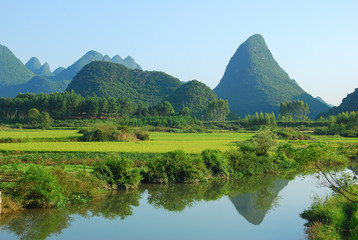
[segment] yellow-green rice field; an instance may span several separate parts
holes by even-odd
[[[0,151],[25,151],[62,152],[144,152],[161,153],[180,149],[188,153],[199,153],[205,149],[214,149],[225,150],[235,145],[235,141],[243,141],[249,139],[253,136],[253,133],[234,133],[230,132],[224,133],[171,133],[155,132],[150,134],[151,140],[138,142],[36,142],[14,143],[4,143],[0,144]],[[16,133],[16,137],[20,138],[24,137],[37,138],[42,135],[45,138],[50,138],[58,136],[64,137],[65,132],[62,130],[34,130],[33,132],[24,130],[23,135]],[[68,130],[67,134],[70,136],[75,136],[77,131]],[[1,137],[14,137],[5,134],[10,134],[10,132],[1,132]],[[63,133],[57,133],[57,131],[61,131]]]
[[[78,133],[77,134],[78,130],[44,130],[28,129],[24,129],[20,130],[17,129],[13,130],[0,131],[0,138],[10,138],[8,137],[15,138],[30,138],[28,139],[35,138],[74,138],[82,136],[83,135]]]
[[[39,139],[44,138],[48,139],[55,138],[75,138],[81,136],[77,130],[10,130],[6,131],[0,131],[0,138],[27,138],[31,140],[23,143],[0,143],[0,151],[17,151],[40,152],[134,152],[161,153],[176,150],[182,150],[188,153],[199,153],[205,149],[213,149],[226,150],[235,145],[236,141],[244,141],[251,138],[255,134],[250,132],[240,133],[235,132],[213,133],[177,133],[155,132],[150,133],[151,140],[138,142],[80,142],[72,141],[64,142],[38,141],[30,142],[34,138]],[[315,136],[313,140],[307,142],[317,141],[335,143],[349,143],[358,144],[358,138],[346,138],[334,136]],[[286,141],[282,139],[280,142]]]

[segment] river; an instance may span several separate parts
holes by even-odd
[[[57,209],[40,209],[26,210],[15,214],[1,215],[0,220],[0,240],[23,239],[143,239],[251,239],[286,239],[304,239],[304,221],[298,215],[311,204],[315,195],[324,196],[331,191],[327,188],[322,186],[322,181],[317,179],[314,175],[292,177],[292,181],[278,176],[266,176],[246,177],[236,181],[224,181],[196,184],[147,185],[142,183],[138,190],[129,192],[119,191],[110,193],[102,199],[86,205],[74,206]]]

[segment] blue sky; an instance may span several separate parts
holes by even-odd
[[[213,88],[218,84],[230,59],[240,44],[252,35],[258,33],[263,36],[274,57],[280,65],[302,88],[315,97],[319,96],[329,103],[339,105],[343,97],[358,87],[358,1],[305,0],[297,1],[282,0],[260,1],[223,0],[219,1],[201,0],[103,0],[99,1],[65,0],[59,1],[29,0],[0,0],[0,44],[7,46],[24,64],[34,55],[43,63],[48,62],[52,70],[61,66],[67,67],[91,49],[112,56],[118,54],[123,57],[130,55],[146,70],[156,70],[163,71],[184,81],[196,79]]]

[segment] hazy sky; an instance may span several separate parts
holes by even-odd
[[[344,97],[358,87],[358,0],[302,0],[298,1],[280,0],[245,1],[237,0],[119,0],[102,0],[98,1],[66,0],[57,1],[47,0],[0,0],[0,44],[7,46],[24,64],[33,56],[38,57],[41,63],[48,62],[52,70],[61,66],[67,67],[90,50],[95,50],[112,57],[118,53],[122,58],[130,55],[146,70],[156,70],[163,71],[184,81],[196,79],[213,88],[218,84],[230,59],[240,44],[252,35],[258,33],[263,36],[274,57],[280,65],[302,88],[315,97],[320,95],[326,102],[338,105]]]

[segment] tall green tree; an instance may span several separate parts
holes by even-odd
[[[306,119],[310,111],[309,108],[308,104],[300,100],[293,100],[295,101],[288,102],[284,102],[280,104],[280,112],[281,116],[285,117],[287,121],[287,119],[299,120],[303,120]]]
[[[227,100],[220,99],[216,99],[209,103],[207,110],[207,119],[210,121],[224,121],[229,113],[230,112],[229,108],[229,104]]]

